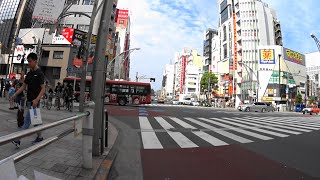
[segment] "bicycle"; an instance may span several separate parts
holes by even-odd
[[[56,93],[55,96],[56,97],[55,101],[55,105],[54,105],[58,111],[59,109],[60,111],[61,103],[60,98],[60,94],[58,93]]]
[[[66,106],[66,110],[70,111],[71,113],[73,110],[73,102],[74,98],[70,96],[68,98],[67,96]]]

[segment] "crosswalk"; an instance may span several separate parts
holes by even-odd
[[[310,117],[306,118],[300,117],[255,117],[251,116],[237,117],[232,118],[228,117],[214,118],[206,118],[200,117],[196,118],[186,117],[182,118],[172,117],[153,117],[139,116],[139,120],[140,130],[143,147],[145,149],[166,149],[169,142],[173,143],[169,147],[186,148],[193,148],[203,146],[223,146],[236,143],[250,143],[258,141],[265,141],[279,138],[283,138],[304,133],[315,131],[320,129],[320,119],[317,117]]]

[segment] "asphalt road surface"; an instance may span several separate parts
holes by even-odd
[[[110,115],[116,119],[113,123],[120,129],[120,141],[115,145],[119,152],[111,173],[111,179],[143,179],[147,180],[196,179],[305,179],[320,179],[320,120],[319,116],[304,115],[296,113],[270,112],[263,113],[257,112],[242,112],[232,109],[221,109],[200,107],[180,106],[165,104],[153,104],[142,106],[107,106]]]

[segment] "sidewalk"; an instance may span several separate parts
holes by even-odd
[[[102,157],[93,157],[93,168],[89,170],[82,168],[82,139],[81,135],[75,138],[73,133],[47,146],[16,163],[15,164],[18,176],[23,175],[31,180],[34,180],[34,170],[38,171],[51,176],[62,179],[89,179],[105,179],[106,175],[112,164],[112,159],[108,153],[111,149],[117,137],[118,132],[114,126],[109,122],[108,146],[107,151]],[[16,117],[17,110],[9,110],[9,103],[4,98],[0,98],[0,136],[6,135],[18,131]],[[22,139],[20,149],[15,149],[14,145],[10,143],[2,146],[0,146],[0,160],[16,153],[21,150],[32,146],[31,141],[35,138],[36,134]],[[63,109],[58,112],[53,106],[51,110],[41,109],[43,122],[48,123],[52,122],[72,116],[76,114],[76,112],[69,112]],[[58,134],[74,126],[72,122],[66,124],[58,126],[54,128],[46,130],[42,133],[45,139]]]

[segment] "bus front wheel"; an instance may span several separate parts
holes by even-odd
[[[126,100],[122,98],[120,99],[119,100],[119,105],[121,106],[125,106],[126,104]]]

